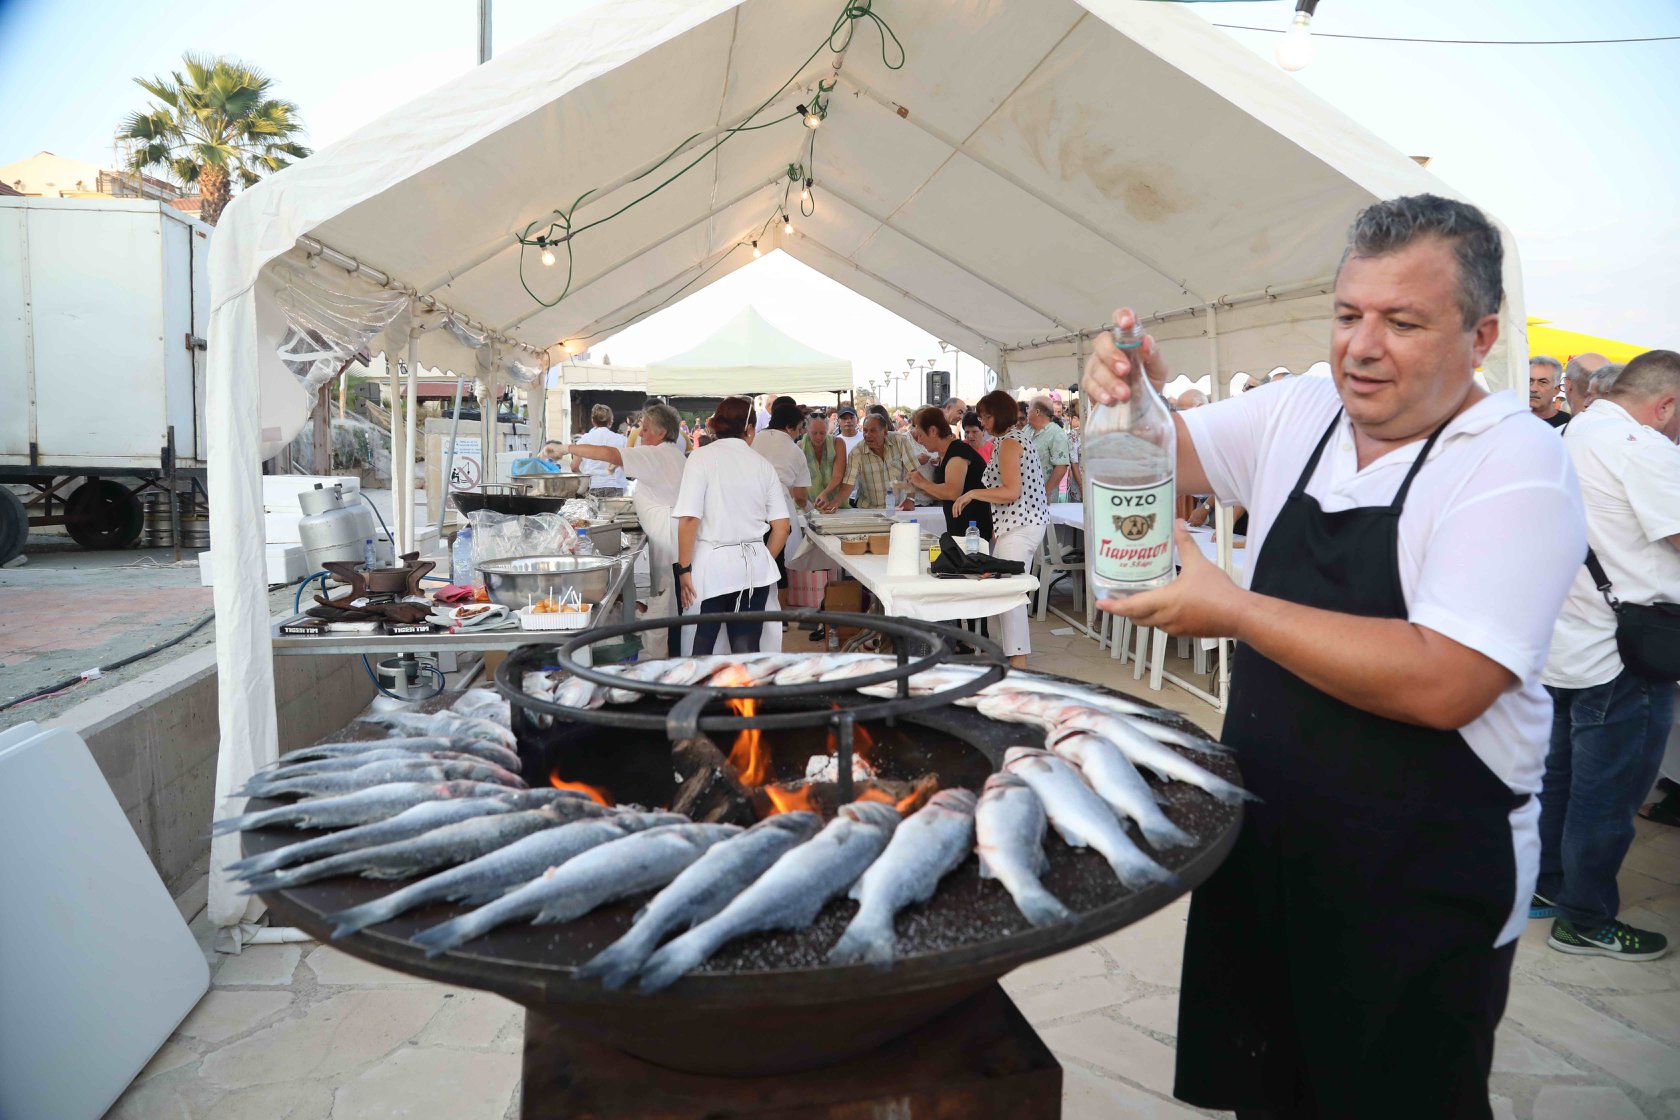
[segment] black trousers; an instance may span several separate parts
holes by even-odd
[[[733,611],[762,611],[765,607],[772,584],[708,598],[702,601],[701,613],[711,613]],[[726,626],[731,650],[736,653],[758,653],[764,624],[731,622]],[[717,640],[719,625],[715,622],[696,625],[692,651],[695,656],[704,656],[712,652]]]

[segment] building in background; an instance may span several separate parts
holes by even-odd
[[[36,155],[0,168],[0,183],[19,195],[52,198],[140,198],[172,202],[182,198],[182,190],[164,180],[130,171],[113,171],[94,164],[42,151]],[[197,211],[187,210],[194,218]]]

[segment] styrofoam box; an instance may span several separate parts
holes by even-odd
[[[298,527],[303,516],[300,511],[289,512],[268,512],[264,514],[264,540],[270,544],[301,543],[301,538]]]
[[[303,550],[299,544],[270,543],[265,547],[266,581],[269,585],[290,584],[302,579],[306,572],[306,564]],[[212,586],[212,552],[206,551],[198,554],[202,586]]]
[[[352,496],[359,492],[359,477],[353,476],[268,475],[262,477],[264,507],[267,512],[302,515],[297,495],[313,489],[318,484],[329,489],[335,484],[341,485],[346,496]]]

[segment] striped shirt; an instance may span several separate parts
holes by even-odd
[[[883,455],[870,450],[867,442],[862,442],[849,454],[844,483],[853,486],[859,508],[883,508],[886,501],[888,482],[902,481],[917,469],[915,457],[908,447],[909,441],[894,438],[891,434],[886,438]]]

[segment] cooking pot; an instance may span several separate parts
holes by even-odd
[[[593,477],[580,473],[564,472],[514,476],[514,484],[523,488],[527,496],[569,499],[588,495]]]

